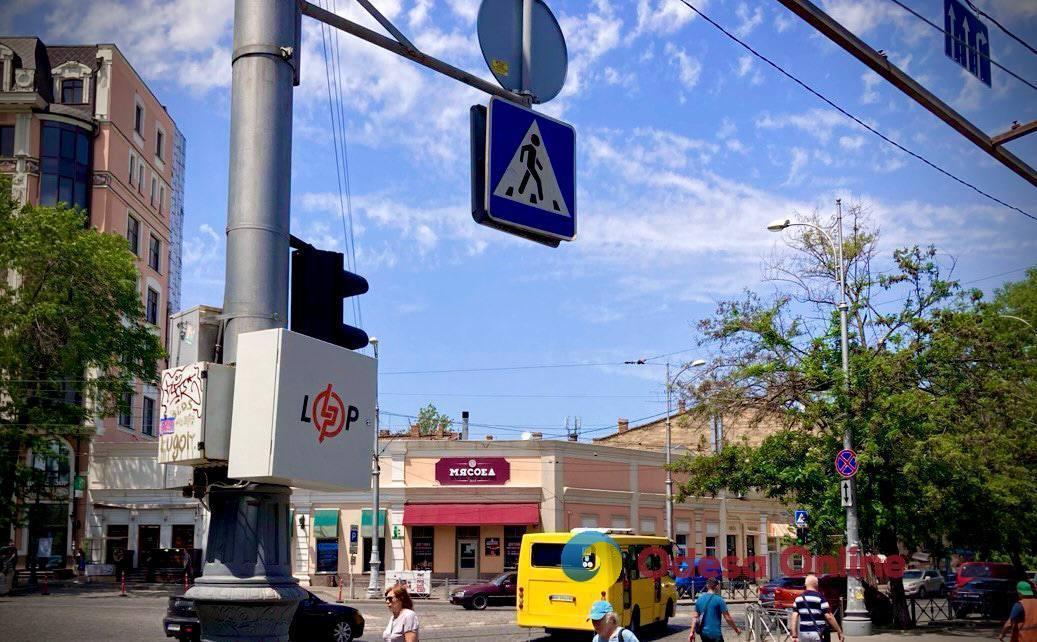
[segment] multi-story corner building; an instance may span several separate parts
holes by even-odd
[[[125,237],[138,262],[140,298],[147,319],[166,346],[168,314],[179,305],[180,237],[182,227],[185,140],[167,111],[115,44],[50,46],[33,37],[0,37],[0,172],[11,175],[15,201],[37,205],[69,204],[86,210],[93,228]],[[66,463],[54,463],[39,454],[25,453],[30,464],[55,468],[56,494],[30,511],[29,525],[13,534],[23,560],[39,556],[41,566],[67,567],[74,552],[83,547],[89,500],[89,456],[94,443],[154,442],[157,436],[159,399],[156,387],[138,384],[127,400],[129,411],[95,420],[92,437],[67,444]]]

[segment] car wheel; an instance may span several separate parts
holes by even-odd
[[[927,597],[927,592],[924,586],[919,588],[917,595],[918,599],[926,599]]]
[[[488,603],[488,599],[487,596],[479,594],[481,595],[476,595],[472,598],[471,603],[472,608],[477,610],[481,610],[485,609]]]
[[[353,633],[350,624],[345,621],[338,621],[333,625],[330,638],[332,642],[351,642],[353,639]]]

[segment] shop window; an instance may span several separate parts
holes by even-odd
[[[526,526],[504,526],[504,569],[517,569],[521,547],[521,541],[523,536],[526,532]]]
[[[432,570],[434,557],[434,527],[428,526],[416,526],[411,528],[411,570]]]
[[[195,529],[193,524],[177,524],[172,526],[172,548],[194,549],[194,533]]]
[[[40,205],[53,206],[60,202],[72,206],[88,210],[88,194],[90,179],[90,138],[88,132],[78,127],[63,123],[43,121],[41,129]]]
[[[129,529],[128,525],[116,525],[112,524],[107,526],[105,544],[105,555],[104,562],[107,564],[119,564],[124,561],[128,547],[129,537]]]
[[[315,511],[312,524],[316,553],[315,569],[316,573],[337,573],[339,554],[339,511],[335,509],[319,509]]]
[[[154,422],[155,408],[155,400],[148,397],[143,397],[142,430],[142,434],[150,436],[155,436]]]
[[[10,157],[14,155],[14,144],[15,126],[0,126],[0,156],[5,157]]]
[[[65,566],[69,527],[68,504],[63,502],[56,504],[37,504],[29,507],[29,563],[36,563],[41,570],[62,568]]]
[[[362,573],[370,573],[370,561],[372,545],[372,537],[365,537],[363,547],[363,559],[362,557],[363,566]],[[385,566],[386,558],[385,537],[378,537],[379,547],[379,559],[381,562],[381,566],[384,570]]]

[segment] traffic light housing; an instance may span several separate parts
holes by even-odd
[[[352,350],[358,350],[368,345],[370,339],[364,330],[343,323],[344,299],[366,293],[370,287],[363,277],[344,270],[344,254],[318,249],[291,236],[291,246],[294,250],[291,259],[291,293],[290,298],[291,330],[330,343]]]
[[[798,545],[805,545],[807,541],[808,533],[807,527],[801,526],[796,528],[796,539]]]

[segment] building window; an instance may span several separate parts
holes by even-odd
[[[138,193],[143,194],[143,187],[145,179],[145,166],[142,160],[138,162],[138,178],[137,185]]]
[[[109,564],[122,566],[122,564],[127,562],[126,553],[128,549],[129,537],[129,529],[128,525],[119,525],[111,524],[106,526],[105,551],[104,563]]]
[[[155,154],[158,159],[163,159],[163,148],[164,136],[163,132],[160,130],[156,132],[156,145]]]
[[[78,127],[68,124],[46,121],[41,125],[41,167],[40,204],[47,206],[53,206],[60,202],[87,210],[89,205],[87,199],[90,177],[90,138],[88,132]]]
[[[737,541],[737,536],[729,534],[726,537],[726,556],[734,556],[738,553],[736,551]]]
[[[15,126],[0,126],[0,156],[6,157],[10,157],[14,155],[14,144]]]
[[[165,197],[164,186],[159,186],[159,193],[157,207],[159,215],[162,213],[164,200]]]
[[[517,569],[521,547],[521,541],[523,536],[526,532],[526,526],[504,526],[504,569]]]
[[[45,488],[44,497],[50,496],[54,489],[60,487],[67,488],[69,484],[70,465],[69,458],[64,451],[57,443],[51,443],[49,448],[45,447],[33,452],[33,467],[37,472],[40,478],[40,482]]]
[[[411,528],[411,568],[414,570],[433,570],[434,542],[434,527],[428,526],[415,526]]]
[[[139,251],[139,230],[140,224],[138,220],[131,215],[128,215],[127,224],[127,239],[129,248],[134,255],[137,255]]]
[[[746,535],[746,557],[752,557],[756,555],[755,546],[755,535]]]
[[[155,207],[155,203],[157,194],[157,179],[153,174],[151,181],[150,203],[152,207]]]
[[[132,188],[136,183],[135,179],[136,171],[136,158],[132,151],[129,155],[129,184]]]
[[[174,524],[172,527],[172,535],[171,542],[173,548],[190,549],[194,549],[194,534],[195,528],[193,524]]]
[[[61,102],[64,104],[81,104],[84,102],[83,97],[83,81],[78,79],[62,80],[61,87]]]
[[[155,270],[160,272],[160,259],[161,241],[153,235],[150,236],[149,251],[149,266]]]
[[[158,326],[158,311],[159,307],[158,303],[159,295],[155,290],[149,287],[147,293],[146,316],[147,322]]]
[[[580,525],[583,528],[598,528],[598,515],[582,515]]]
[[[122,399],[120,404],[118,420],[119,426],[131,430],[133,429],[132,418],[133,403],[134,397],[133,393],[126,393],[122,395]]]
[[[656,522],[655,518],[642,518],[640,521],[640,535],[654,535],[656,532]]]
[[[705,557],[716,558],[717,556],[717,536],[707,536],[705,539]]]
[[[611,518],[611,527],[617,529],[625,529],[629,528],[629,522],[627,516],[617,515],[613,515]]]
[[[155,404],[155,400],[148,397],[143,397],[142,430],[142,434],[150,436],[155,436],[154,424]]]
[[[135,104],[135,120],[134,129],[137,134],[143,135],[144,107],[139,104]]]

